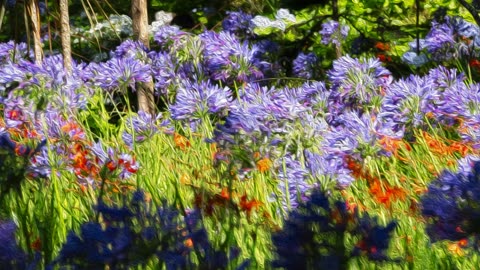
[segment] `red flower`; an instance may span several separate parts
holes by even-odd
[[[253,208],[258,208],[261,204],[261,203],[254,199],[250,200],[251,201],[247,200],[247,195],[243,195],[241,198],[240,205],[240,209],[244,211],[249,215]]]
[[[390,49],[390,47],[388,43],[378,42],[375,44],[375,48],[381,51],[389,51]]]

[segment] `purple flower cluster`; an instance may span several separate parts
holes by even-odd
[[[440,94],[436,88],[433,88],[433,80],[429,77],[419,77],[413,75],[404,80],[402,79],[394,83],[388,88],[382,105],[382,109],[378,116],[383,126],[382,134],[393,137],[403,137],[406,129],[424,127],[426,124],[426,115],[433,112],[434,105],[440,98]]]
[[[322,180],[323,184],[327,183],[336,182],[336,186],[343,188],[347,187],[355,180],[351,174],[351,171],[346,167],[343,156],[336,153],[326,153],[322,155],[314,153],[312,153],[305,149],[304,154],[306,162],[306,167],[312,176],[318,180]]]
[[[169,108],[172,119],[177,120],[186,120],[190,122],[195,122],[201,120],[205,120],[211,116],[221,117],[225,116],[232,105],[230,101],[232,95],[231,90],[227,87],[221,88],[217,85],[213,84],[209,81],[201,82],[185,80],[181,84],[177,89],[176,100]]]
[[[447,22],[448,23],[442,23],[432,22],[432,27],[430,31],[427,35],[425,39],[425,45],[429,53],[433,55],[433,58],[439,61],[447,60],[453,57],[454,47],[455,41],[453,36],[454,32],[453,26]]]
[[[150,66],[132,57],[123,57],[121,58],[113,58],[105,62],[97,64],[92,62],[87,69],[88,73],[93,85],[97,86],[107,91],[120,91],[121,93],[125,93],[128,86],[135,91],[135,82],[147,82],[151,77],[151,70]]]
[[[469,238],[473,238],[472,244],[478,248],[480,221],[480,180],[479,176],[480,170],[480,162],[474,161],[469,172],[464,170],[458,173],[454,173],[449,171],[445,171],[429,185],[428,192],[421,198],[422,214],[428,219],[427,228],[427,233],[433,242],[444,240],[450,240],[455,241]]]
[[[227,12],[227,15],[222,22],[223,31],[231,33],[241,38],[248,39],[252,38],[256,35],[253,32],[254,25],[251,20],[253,19],[253,15],[241,11],[238,12]]]
[[[5,267],[16,269],[26,269],[27,266],[25,262],[27,258],[27,254],[20,249],[22,248],[19,247],[15,237],[15,232],[17,227],[13,221],[0,221],[0,240],[2,244],[0,247],[0,266]]]
[[[136,191],[132,196],[131,201],[120,206],[109,206],[100,198],[95,210],[101,216],[104,222],[90,221],[83,223],[78,234],[72,231],[68,235],[57,258],[48,267],[72,267],[76,269],[109,268],[121,269],[141,265],[152,259],[156,258],[169,269],[183,269],[192,267],[198,269],[226,269],[239,254],[237,247],[226,251],[214,248],[210,241],[198,210],[183,215],[176,209],[170,206],[165,202],[156,210],[152,203],[147,203],[144,191]],[[248,265],[248,261],[238,263],[244,267]],[[187,240],[191,242],[192,246],[185,244]]]
[[[163,50],[168,51],[171,49],[177,48],[184,37],[186,37],[188,34],[180,29],[178,26],[172,25],[166,25],[158,29],[154,36],[154,40],[158,43]]]
[[[319,32],[322,37],[322,44],[328,45],[329,44],[336,44],[334,45],[339,46],[341,45],[341,41],[345,39],[348,35],[349,29],[349,27],[345,25],[340,25],[340,23],[336,21],[332,20],[329,21],[322,24],[322,30]]]
[[[297,56],[297,58],[293,60],[293,66],[292,71],[294,76],[301,78],[303,78],[308,80],[313,79],[318,77],[318,73],[320,69],[319,64],[319,58],[312,52],[311,52],[307,54],[301,53]]]
[[[358,256],[363,256],[374,262],[396,261],[386,256],[391,236],[396,226],[396,222],[391,222],[385,226],[380,226],[378,220],[367,215],[360,217],[358,213],[348,211],[345,202],[338,200],[334,201],[318,189],[314,190],[307,201],[300,203],[299,207],[290,212],[282,230],[272,235],[272,239],[277,257],[273,262],[273,267],[287,269],[347,269],[349,260]],[[359,241],[353,248],[352,252],[347,252],[351,248],[345,246],[345,242],[338,240],[346,237],[355,237]]]
[[[433,21],[432,26],[425,38],[420,40],[420,48],[417,48],[417,41],[410,42],[410,51],[406,53],[402,58],[406,63],[420,66],[431,60],[441,63],[446,62],[464,57],[470,58],[479,56],[480,52],[479,48],[480,44],[480,28],[476,25],[466,21],[460,17],[454,17],[446,16],[442,22]],[[422,52],[417,56],[417,51]]]
[[[17,62],[22,59],[31,58],[29,59],[33,58],[33,52],[32,50],[28,50],[28,47],[26,43],[15,43],[14,41],[10,41],[6,43],[0,43],[0,63],[3,64],[6,62]]]
[[[258,79],[263,77],[263,75],[257,66],[254,65],[256,61],[256,46],[250,47],[248,43],[239,41],[236,36],[227,32],[221,32],[217,33],[212,31],[207,31],[199,35],[204,47],[203,55],[207,72],[212,80],[223,81],[229,83],[233,81],[243,82],[247,82],[253,79]]]
[[[389,70],[383,67],[378,60],[373,58],[369,59],[354,59],[347,55],[339,59],[334,61],[332,69],[327,73],[328,77],[332,84],[332,98],[342,106],[346,106],[355,109],[361,106],[361,111],[367,109],[366,106],[375,104],[374,99],[382,95],[391,84],[393,79]]]
[[[299,161],[294,159],[291,155],[289,155],[282,158],[277,159],[277,163],[278,171],[279,182],[278,187],[283,197],[281,198],[283,209],[288,210],[297,208],[301,201],[306,201],[308,192],[313,186],[307,182],[307,174],[308,172],[304,169]]]
[[[126,40],[119,45],[112,54],[112,57],[116,58],[120,58],[131,57],[131,58],[144,60],[146,59],[146,55],[148,52],[148,50],[143,43],[139,42],[141,41]]]
[[[155,85],[155,95],[157,96],[168,97],[170,92],[169,90],[176,81],[176,77],[175,66],[172,59],[171,55],[166,52],[157,52],[153,51],[148,54],[151,61],[151,67]]]
[[[169,121],[165,120],[160,123],[161,115],[162,114],[158,114],[155,118],[151,115],[140,110],[137,115],[130,117],[125,120],[126,130],[122,133],[122,138],[126,145],[133,148],[134,143],[140,143],[152,137],[160,131],[160,127],[164,127],[168,125]]]

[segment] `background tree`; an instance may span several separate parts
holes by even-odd
[[[131,10],[133,31],[134,38],[141,42],[148,48],[150,46],[149,42],[147,0],[132,0]],[[136,87],[138,102],[138,110],[150,113],[153,116],[155,112],[154,97],[153,93],[154,91],[153,78],[149,82],[141,83],[137,83]]]
[[[34,50],[35,63],[39,66],[42,62],[43,58],[43,54],[41,38],[40,31],[41,31],[40,26],[40,13],[39,4],[38,0],[27,0],[25,8],[26,21],[30,20],[31,31],[27,31],[31,33],[33,38]],[[26,23],[27,29],[28,27],[28,23]]]
[[[61,39],[64,67],[68,74],[71,74],[72,70],[71,44],[70,31],[69,13],[68,6],[68,0],[60,0],[59,3],[60,14],[61,34]]]

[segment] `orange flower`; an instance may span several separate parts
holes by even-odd
[[[84,152],[78,152],[74,155],[73,160],[73,166],[76,168],[87,170],[86,163],[87,165],[87,160],[85,156],[86,153]]]
[[[427,144],[427,145],[432,152],[443,155],[445,154],[449,154],[450,153],[449,148],[445,143],[434,138],[429,134],[427,132],[423,131],[423,136]]]
[[[37,251],[41,251],[42,246],[41,241],[39,237],[37,237],[37,239],[33,242],[32,242],[30,246],[33,250]]]
[[[459,244],[458,242],[456,242],[448,244],[448,250],[454,255],[459,256],[463,256],[465,254],[462,248]]]
[[[271,160],[269,158],[265,157],[257,162],[256,166],[258,170],[262,173],[263,173],[269,170],[273,164]]]
[[[473,68],[480,69],[480,61],[476,59],[472,59],[471,61],[470,59],[469,65]]]
[[[177,147],[181,149],[181,150],[185,150],[186,148],[191,146],[191,145],[188,139],[185,137],[177,133],[174,133],[174,142],[176,146]]]
[[[398,139],[386,136],[382,136],[380,140],[378,141],[380,145],[381,145],[383,149],[393,154],[395,158],[397,158],[405,162],[407,159],[399,155],[398,151],[403,148],[407,150],[407,151],[411,151],[411,148],[409,144],[400,139]]]
[[[352,175],[356,178],[362,178],[364,175],[362,169],[362,165],[360,164],[353,158],[349,155],[347,155],[346,157],[345,155],[344,161],[346,164],[348,169],[352,171]]]
[[[375,44],[375,48],[381,51],[386,51],[390,50],[390,47],[388,43],[378,42]]]
[[[75,140],[80,140],[84,134],[82,129],[81,128],[77,123],[72,122],[68,122],[60,128],[65,133],[73,133],[72,139]]]
[[[190,238],[189,238],[184,241],[184,245],[189,248],[192,248],[193,246],[193,240]]]
[[[215,160],[217,149],[216,143],[212,143],[210,146],[210,150],[212,151],[211,158],[213,160]]]
[[[450,148],[451,152],[455,152],[459,153],[462,157],[464,157],[470,152],[470,148],[466,145],[462,143],[458,142],[453,142],[450,146]]]
[[[229,200],[230,199],[230,195],[227,188],[223,188],[221,191],[220,196],[221,197],[226,200]]]
[[[369,190],[377,202],[383,204],[387,207],[390,207],[391,201],[404,200],[406,196],[406,192],[403,188],[397,187],[391,187],[388,183],[384,182],[380,182],[378,179],[374,179],[370,184]]]
[[[458,245],[461,247],[467,247],[468,243],[468,239],[464,238],[465,239],[462,239],[458,241]]]
[[[253,208],[258,208],[261,204],[261,202],[256,201],[258,200],[253,199],[249,201],[247,199],[247,195],[243,195],[241,198],[239,206],[240,206],[240,209],[244,211],[249,215]]]
[[[375,56],[382,62],[390,62],[392,61],[391,57],[386,55],[382,53],[380,53]]]
[[[185,184],[189,184],[190,182],[190,176],[186,174],[182,174],[180,178],[180,183]]]

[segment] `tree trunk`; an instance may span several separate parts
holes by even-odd
[[[60,0],[59,7],[60,11],[61,31],[61,40],[64,68],[69,76],[72,72],[71,43],[69,17],[68,0]]]
[[[38,0],[29,0],[27,7],[26,5],[28,15],[30,16],[31,30],[33,38],[34,48],[34,52],[35,62],[37,65],[41,65],[42,63],[43,58],[43,54],[41,42],[40,27],[40,12],[39,7]]]
[[[148,19],[147,4],[147,0],[132,0],[131,10],[132,16],[132,22],[134,38],[141,42],[149,49]],[[137,83],[136,87],[138,102],[138,109],[145,112],[155,115],[155,107],[153,93],[154,90],[153,79],[150,79],[150,81],[143,83]]]

